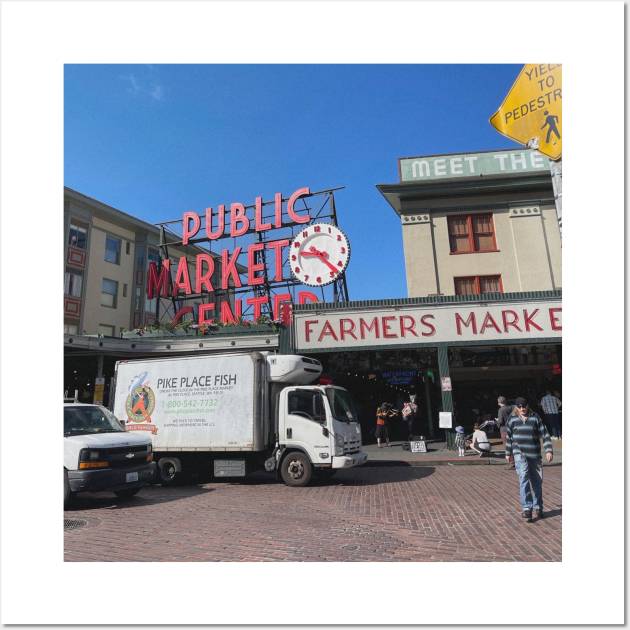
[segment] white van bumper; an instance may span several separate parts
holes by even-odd
[[[360,451],[356,453],[340,456],[333,456],[332,461],[332,468],[335,469],[345,468],[349,468],[361,465],[367,461],[367,455],[364,451]]]

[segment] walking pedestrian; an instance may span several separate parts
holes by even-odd
[[[545,416],[548,428],[551,434],[552,439],[559,439],[561,436],[560,421],[560,409],[562,404],[559,398],[552,394],[550,390],[546,390],[545,394],[540,401],[540,405]]]
[[[516,399],[513,413],[508,423],[506,446],[506,458],[509,463],[514,462],[519,480],[519,493],[522,515],[529,523],[534,519],[542,519],[544,515],[542,486],[543,478],[541,448],[540,441],[543,440],[543,447],[547,464],[553,460],[553,449],[551,439],[547,428],[538,415],[529,409],[528,401],[524,398],[520,397]]]
[[[486,433],[480,429],[479,423],[474,423],[473,430],[471,445],[472,450],[478,453],[481,458],[485,454],[489,454],[491,450],[491,446]]]
[[[458,457],[465,457],[466,444],[465,433],[463,426],[457,426],[455,429],[456,434],[455,439],[455,445],[458,449]]]
[[[499,407],[497,415],[497,424],[499,428],[500,435],[504,449],[506,445],[507,431],[507,426],[509,419],[512,414],[513,406],[507,404],[507,399],[503,396],[499,396],[497,400]],[[513,468],[513,464],[507,464],[508,468]]]

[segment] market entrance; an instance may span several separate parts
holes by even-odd
[[[530,344],[524,345],[480,346],[451,347],[448,352],[455,421],[470,431],[475,421],[496,418],[497,412],[497,396],[504,395],[511,403],[516,397],[523,396],[528,399],[531,407],[540,414],[539,403],[546,390],[555,391],[561,394],[561,375],[562,365],[561,344]]]
[[[398,411],[413,395],[418,406],[418,416],[413,426],[414,434],[430,437],[438,435],[437,416],[442,404],[436,348],[405,348],[392,350],[359,350],[318,353],[310,351],[308,355],[320,360],[323,366],[323,379],[329,379],[334,384],[347,388],[352,394],[357,404],[364,443],[374,443],[376,409],[382,402],[390,402]],[[407,440],[408,428],[400,415],[390,423],[390,436],[392,440]]]

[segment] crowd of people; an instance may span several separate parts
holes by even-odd
[[[511,403],[503,396],[498,396],[496,417],[473,421],[473,433],[467,436],[463,425],[455,427],[455,446],[460,457],[465,457],[468,447],[480,457],[491,455],[492,446],[485,429],[489,427],[499,432],[504,449],[507,466],[516,470],[519,480],[519,496],[523,517],[528,522],[543,518],[542,474],[543,454],[547,464],[553,460],[553,440],[560,439],[562,434],[561,408],[562,404],[558,392],[547,390],[540,400],[541,415],[533,410],[526,397],[518,397]],[[414,422],[419,411],[414,397],[404,403],[402,411],[396,410],[392,404],[385,402],[378,407],[376,414],[376,434],[378,447],[390,446],[389,425],[391,420],[400,416],[407,424],[410,441],[413,436]]]

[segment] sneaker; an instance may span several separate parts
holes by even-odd
[[[534,510],[533,513],[533,519],[537,520],[545,518],[544,517],[544,513],[542,509],[540,510]]]
[[[532,512],[529,510],[525,510],[522,512],[522,516],[525,520],[526,518],[526,522],[532,522]]]

